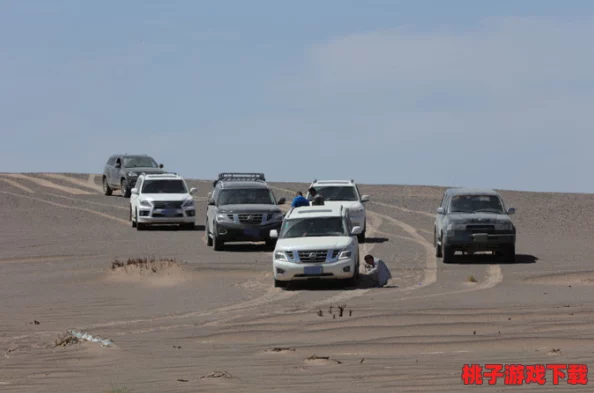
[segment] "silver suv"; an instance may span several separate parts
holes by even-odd
[[[276,240],[269,237],[271,229],[279,230],[283,221],[283,214],[278,205],[285,204],[285,198],[280,198],[277,202],[272,191],[268,186],[263,173],[221,173],[213,184],[213,189],[208,195],[208,204],[205,228],[208,246],[212,246],[217,251],[221,250],[226,242],[251,241],[265,241],[268,247],[274,247]]]
[[[486,189],[451,188],[444,192],[440,206],[437,210],[437,215],[434,226],[434,242],[437,257],[442,257],[444,263],[452,262],[456,251],[472,254],[476,252],[490,251],[508,261],[514,261],[515,257],[516,229],[509,216],[515,213],[515,208],[506,209],[503,199],[495,190]]]

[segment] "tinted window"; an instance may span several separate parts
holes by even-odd
[[[158,167],[157,163],[151,158],[149,157],[127,157],[125,158],[124,159],[124,165],[122,165],[126,168],[138,168],[142,167],[147,168],[156,168]]]
[[[275,204],[273,195],[269,189],[263,188],[250,188],[246,189],[225,189],[221,190],[218,200],[218,205],[239,204]]]
[[[316,186],[317,193],[322,195],[325,201],[358,201],[359,199],[355,187],[351,186],[328,186],[324,187]]]
[[[319,217],[315,218],[307,218],[286,220],[283,224],[279,238],[315,237],[326,236],[345,236],[346,232],[345,225],[342,217]]]
[[[494,195],[456,195],[451,198],[449,213],[457,212],[472,213],[482,212],[503,214],[504,212],[502,203],[499,197]]]
[[[174,180],[166,180],[162,179],[156,180],[146,178],[142,186],[142,193],[175,193],[179,194],[188,192],[186,187],[183,181],[178,179]]]

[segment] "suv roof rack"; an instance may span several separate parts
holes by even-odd
[[[264,173],[258,173],[236,172],[226,172],[218,174],[218,179],[213,182],[213,188],[220,181],[251,181],[266,182]]]

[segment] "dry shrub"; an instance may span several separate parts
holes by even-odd
[[[117,259],[112,262],[111,269],[114,270],[122,269],[128,272],[128,268],[131,268],[149,271],[156,273],[161,270],[175,266],[180,266],[183,264],[172,258],[163,258],[157,259],[153,257],[151,258],[143,257],[145,258],[129,258],[125,261],[121,261]]]

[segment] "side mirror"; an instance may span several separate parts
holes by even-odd
[[[131,190],[131,194],[137,195],[138,193],[138,189],[136,188],[132,188]]]
[[[445,209],[443,207],[439,207],[437,210],[437,214],[443,215],[444,213],[445,215]]]
[[[269,233],[269,237],[272,239],[277,239],[279,234],[278,235],[278,231],[275,229],[271,229]]]
[[[285,197],[281,197],[277,202],[278,205],[282,205],[286,203],[286,199]]]
[[[509,208],[507,213],[508,215],[512,215],[516,213],[516,209],[514,208]]]
[[[362,228],[360,226],[357,226],[353,227],[351,231],[351,235],[358,235],[362,233]]]
[[[214,206],[215,204],[215,203],[214,199],[210,198],[209,197],[207,204],[210,206]]]
[[[165,166],[162,164],[163,163],[159,164],[159,168],[163,168]]]
[[[197,192],[197,189],[193,187],[192,187],[189,192],[191,194],[193,194]]]
[[[369,201],[370,200],[370,196],[368,195],[362,195],[361,198],[361,202],[364,203]]]

